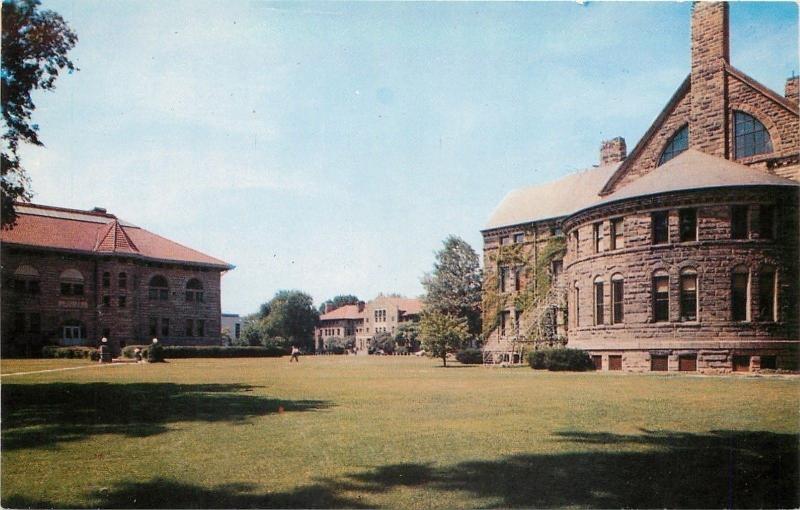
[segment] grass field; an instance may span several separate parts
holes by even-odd
[[[798,507],[799,378],[719,377],[542,373],[525,368],[505,369],[459,366],[442,369],[435,360],[413,358],[303,357],[298,365],[285,359],[174,360],[166,364],[115,366],[2,377],[2,506],[7,507],[371,507],[400,508],[571,507]],[[37,361],[2,361],[2,374],[44,369]],[[46,365],[50,368],[77,366],[71,359]]]

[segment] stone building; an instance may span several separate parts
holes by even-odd
[[[729,64],[728,3],[696,3],[692,10],[691,72],[629,155],[621,138],[603,143],[600,166],[545,185],[512,192],[500,204],[483,232],[486,275],[498,280],[497,287],[485,291],[484,309],[491,330],[485,347],[490,357],[513,355],[534,340],[558,341],[590,352],[597,368],[605,370],[723,372],[797,367],[798,349],[798,213],[800,169],[800,126],[798,104],[798,77],[789,79],[782,97]],[[521,306],[534,278],[545,276],[552,281],[547,299],[537,296],[532,307]],[[549,269],[534,262],[548,246]],[[550,332],[539,325],[550,322]]]
[[[221,313],[221,333],[232,341],[238,341],[241,337],[244,321],[242,317],[238,314],[230,313]]]
[[[30,204],[16,204],[18,219],[15,228],[0,232],[2,256],[2,349],[7,354],[35,353],[44,344],[75,345],[97,345],[101,337],[107,337],[115,350],[124,345],[149,343],[154,336],[166,344],[197,345],[220,344],[220,280],[223,273],[233,268],[230,264],[181,245],[120,219],[100,208],[86,211]]]
[[[359,302],[358,304],[346,305],[333,309],[328,304],[326,307],[326,312],[319,317],[318,324],[315,331],[316,345],[317,350],[322,351],[329,347],[330,340],[334,338],[340,338],[351,337],[355,335],[357,329],[363,321],[364,302]]]

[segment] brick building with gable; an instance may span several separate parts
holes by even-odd
[[[46,344],[96,346],[102,337],[108,338],[114,351],[127,344],[146,344],[156,337],[166,345],[216,345],[220,343],[220,280],[223,273],[233,268],[230,264],[174,242],[120,219],[100,208],[87,211],[21,203],[16,205],[17,223],[13,229],[0,232],[2,256],[2,347],[4,355],[33,354]]]
[[[530,339],[524,336],[546,317],[553,325],[551,336],[565,339],[568,346],[589,350],[598,370],[681,371],[712,373],[798,367],[798,302],[800,139],[799,78],[789,78],[782,97],[729,64],[728,3],[695,3],[692,12],[691,71],[629,155],[621,137],[602,144],[600,166],[550,183],[511,192],[497,207],[483,232],[486,281],[496,280],[496,287],[484,291],[484,322],[491,326],[485,346],[488,360],[520,358]],[[537,277],[530,269],[550,272],[552,298],[540,301],[537,309],[518,309],[519,298]],[[548,267],[518,265],[519,253],[534,261],[553,245],[561,248]]]

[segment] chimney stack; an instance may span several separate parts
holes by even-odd
[[[689,146],[711,155],[724,158],[727,154],[728,129],[726,120],[726,88],[725,67],[729,60],[729,8],[727,2],[695,2],[692,9],[691,30],[691,87],[690,134]]]
[[[800,77],[794,76],[786,80],[785,91],[785,97],[789,100],[796,105],[800,102]]]
[[[323,312],[327,314],[333,310],[333,305],[330,303],[326,303],[325,306],[325,312]]]
[[[625,139],[621,137],[615,137],[615,138],[603,141],[600,150],[600,166],[622,162],[627,156],[627,151]]]

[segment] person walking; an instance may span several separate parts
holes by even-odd
[[[292,348],[290,362],[295,361],[299,363],[299,357],[300,351],[298,347],[296,346],[292,346]]]

